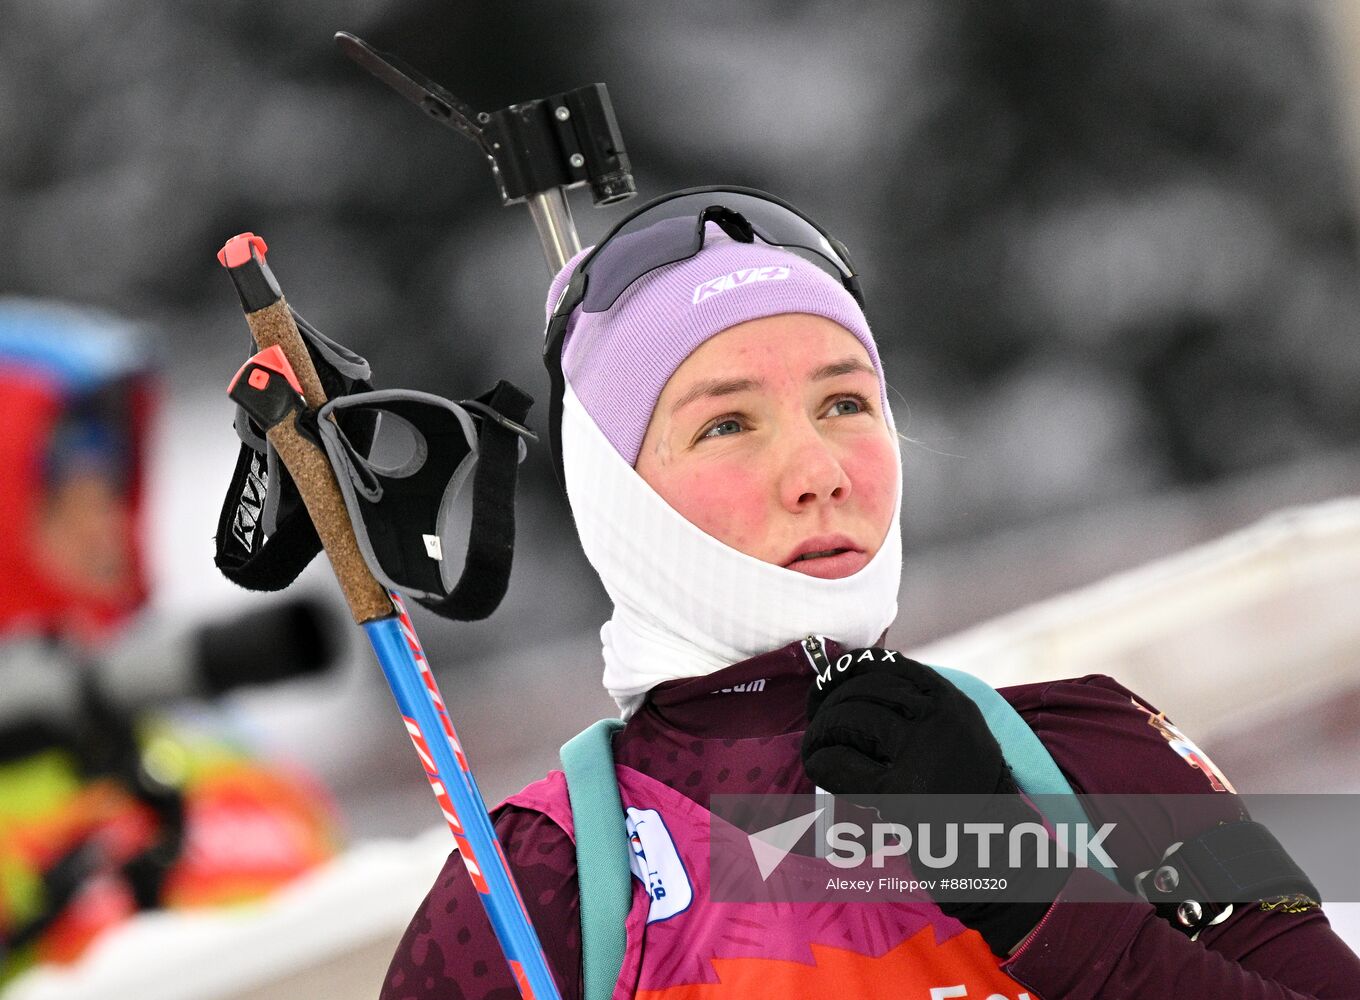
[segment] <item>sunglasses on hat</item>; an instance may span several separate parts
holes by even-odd
[[[560,485],[566,489],[561,450],[561,420],[565,382],[561,357],[570,318],[578,307],[589,314],[608,311],[631,285],[656,269],[694,257],[704,246],[707,223],[714,223],[736,242],[751,243],[757,238],[767,244],[799,253],[837,279],[863,309],[864,302],[857,277],[846,246],[787,202],[755,188],[713,186],[683,189],[649,201],[615,225],[581,262],[556,303],[546,329],[543,356],[550,377],[549,438],[553,464]]]

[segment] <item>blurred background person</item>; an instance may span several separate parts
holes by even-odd
[[[181,698],[212,696],[245,683],[319,671],[335,658],[334,624],[309,603],[296,600],[236,619],[194,624],[139,621],[148,597],[144,472],[157,385],[149,357],[131,327],[110,317],[56,302],[0,298],[0,551],[0,983],[34,960],[74,959],[97,933],[141,909],[230,903],[259,896],[328,858],[338,846],[338,828],[327,795],[309,778],[252,761],[241,745],[157,719],[145,709]]]

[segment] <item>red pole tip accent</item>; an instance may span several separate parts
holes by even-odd
[[[263,375],[262,369],[268,369],[282,375],[299,396],[305,395],[293,368],[280,346],[274,345],[254,355],[243,364],[232,379],[228,388],[228,393],[232,392],[244,372],[253,365],[257,368],[248,379],[248,384],[260,391],[268,385],[268,375],[257,382],[256,376]]]
[[[264,239],[251,232],[247,232],[231,237],[217,254],[218,261],[226,268],[235,268],[250,261],[252,248],[257,251],[262,261],[267,253],[267,245]]]

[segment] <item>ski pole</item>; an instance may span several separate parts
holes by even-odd
[[[559,996],[537,934],[533,928],[423,650],[401,597],[378,582],[365,562],[330,464],[319,445],[298,429],[295,418],[301,410],[314,411],[326,402],[324,390],[280,288],[265,260],[266,244],[262,238],[246,232],[229,240],[217,256],[236,286],[258,353],[243,366],[231,383],[229,394],[260,424],[293,478],[329,558],[354,619],[367,634],[402,715],[403,721],[523,998],[556,1000]]]

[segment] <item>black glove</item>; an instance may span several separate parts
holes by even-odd
[[[896,652],[876,647],[849,651],[845,669],[819,676],[808,696],[809,724],[802,743],[802,758],[808,776],[817,786],[855,801],[874,796],[967,795],[986,797],[970,800],[966,821],[1002,823],[1007,830],[1021,823],[1041,822],[1041,817],[1021,797],[998,744],[974,702],[937,672]],[[1054,899],[1070,872],[1054,867],[1051,852],[1047,868],[983,870],[977,860],[977,838],[959,837],[959,861],[948,870],[949,878],[1006,877],[1009,890],[989,893],[981,902],[975,889],[961,894],[970,901],[959,901],[943,890],[930,893],[942,911],[980,932],[994,953],[1004,958],[1045,915],[1049,902],[1017,902],[1013,900]],[[896,798],[888,803],[872,801],[885,820],[914,827],[926,817],[908,798]]]
[[[808,694],[808,727],[801,747],[808,776],[824,789],[864,794],[992,794],[1015,789],[999,747],[974,702],[934,670],[894,651],[875,647],[849,651],[836,662],[851,658],[845,670],[820,676]]]

